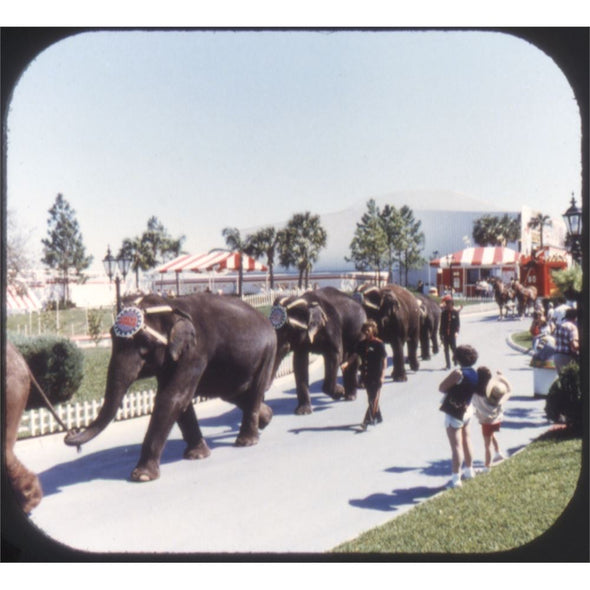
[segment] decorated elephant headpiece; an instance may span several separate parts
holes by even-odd
[[[192,323],[192,319],[184,312],[167,304],[158,304],[143,306],[139,307],[143,301],[144,297],[140,297],[133,301],[131,305],[124,307],[117,315],[113,327],[113,332],[116,337],[124,339],[131,339],[139,333],[142,332],[154,339],[159,343],[170,347],[171,355],[176,359],[179,354],[178,349],[177,334],[181,331],[176,327],[176,321],[173,325],[169,335],[164,334],[151,326],[146,322],[146,317],[153,316],[160,314],[178,314],[182,319],[184,324],[188,322],[191,328],[191,333],[194,337],[194,327]]]
[[[275,302],[269,314],[269,318],[274,328],[278,331],[287,325],[295,329],[307,331],[311,343],[318,331],[327,323],[327,317],[324,311],[321,307],[318,302],[311,302],[304,298],[297,298],[293,300],[289,297],[283,297]]]

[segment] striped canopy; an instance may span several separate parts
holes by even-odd
[[[26,312],[39,311],[43,308],[40,302],[33,292],[26,288],[19,288],[9,285],[6,289],[6,306],[7,312]]]
[[[471,267],[484,267],[507,266],[518,264],[521,256],[519,252],[506,247],[471,247],[439,258],[431,261],[429,266],[441,268],[460,267],[464,268]]]
[[[182,255],[175,259],[160,266],[157,270],[160,273],[174,272],[179,273],[184,271],[203,272],[207,271],[238,270],[240,256],[239,252],[219,251],[213,251],[208,253],[196,255]],[[242,267],[244,271],[267,271],[267,267],[250,256],[242,255]]]

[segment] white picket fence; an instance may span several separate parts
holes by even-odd
[[[19,427],[19,438],[27,438],[40,436],[62,431],[63,429],[49,410],[44,408],[40,408],[24,412]],[[62,404],[55,407],[56,412],[68,429],[86,427],[96,418],[104,400],[94,400],[69,404]],[[114,420],[118,421],[147,415],[152,413],[156,393],[153,389],[148,391],[132,392],[125,395],[121,406],[118,410]],[[277,370],[276,378],[282,377],[292,373],[292,355],[288,354],[283,360]],[[195,398],[194,403],[205,402],[207,398]],[[319,357],[312,356],[309,361],[312,362]]]
[[[275,290],[254,294],[244,295],[242,299],[254,307],[271,306],[277,297],[282,296],[298,296],[302,294],[307,290],[304,289],[290,289],[286,290]]]

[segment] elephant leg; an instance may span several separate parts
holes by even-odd
[[[339,363],[341,356],[337,351],[331,351],[324,355],[325,375],[322,387],[322,391],[331,397],[336,400],[340,399],[344,394],[344,388],[337,383],[337,378]]]
[[[250,390],[241,396],[239,400],[236,400],[236,404],[243,412],[242,421],[239,433],[234,444],[241,447],[252,446],[258,443],[259,439],[259,435],[260,411],[262,403],[261,399],[262,395],[254,395]]]
[[[425,360],[430,360],[430,331],[427,327],[423,327],[421,331],[420,338],[421,357]]]
[[[298,404],[294,414],[298,415],[303,415],[312,413],[311,402],[309,392],[309,356],[307,352],[295,351],[293,355],[293,367],[295,376]]]
[[[168,395],[159,391],[156,396],[155,404],[146,435],[143,442],[139,461],[131,475],[132,481],[143,482],[158,479],[160,472],[160,457],[172,427],[179,417],[183,407],[190,403],[190,398],[185,403],[176,396]]]
[[[400,382],[407,381],[407,377],[405,369],[404,360],[404,356],[403,343],[399,338],[397,341],[390,343],[393,351],[393,368],[392,377],[394,382]]]
[[[11,461],[6,461],[6,469],[9,481],[15,493],[18,503],[27,515],[40,503],[43,496],[42,488],[37,475],[28,470],[19,460],[16,456],[13,456]]]
[[[258,429],[263,430],[271,421],[273,416],[273,412],[271,408],[266,404],[263,401],[260,405],[259,414],[259,418]]]
[[[439,345],[437,333],[438,333],[438,329],[434,329],[431,335],[432,351],[432,353],[436,355],[439,351]]]
[[[408,340],[408,355],[410,367],[413,371],[419,371],[419,363],[417,354],[418,350],[418,337]]]
[[[343,372],[343,378],[345,394],[345,401],[354,401],[357,396],[357,389],[358,385],[357,378],[358,368],[359,362],[350,364]]]
[[[183,457],[190,460],[207,458],[211,452],[202,434],[192,401],[185,410],[180,415],[176,421],[182,433],[183,438],[187,444]]]

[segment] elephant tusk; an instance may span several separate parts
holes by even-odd
[[[379,310],[380,308],[380,306],[371,302],[367,300],[366,299],[363,303],[363,305],[372,309]]]
[[[157,340],[163,344],[166,345],[168,344],[168,339],[163,335],[158,332],[149,326],[145,325],[143,327],[144,331],[145,331],[152,336]]]
[[[308,326],[302,322],[293,318],[288,318],[288,323],[293,326],[296,327],[306,330],[308,329]]]
[[[295,300],[286,306],[286,309],[290,309],[294,307],[298,307],[303,305],[308,306],[308,302],[304,299],[300,298]]]
[[[166,305],[163,305],[159,306],[155,306],[148,308],[147,308],[143,311],[147,314],[152,314],[163,313],[172,312],[173,310],[172,306]]]
[[[376,286],[372,286],[363,291],[364,294],[366,294],[374,292],[378,292],[379,291]]]

